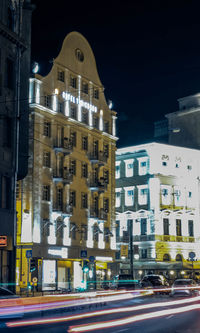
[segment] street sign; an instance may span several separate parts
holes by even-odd
[[[87,258],[87,250],[81,250],[81,258]]]
[[[7,236],[0,236],[0,247],[7,246]]]
[[[94,256],[90,256],[89,259],[89,260],[92,264],[95,260],[95,257]]]
[[[26,250],[26,258],[32,258],[32,250]]]

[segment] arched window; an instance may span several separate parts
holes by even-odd
[[[181,254],[177,254],[176,257],[176,261],[182,261],[182,257]]]
[[[170,257],[169,254],[164,254],[163,257],[163,261],[170,261]]]

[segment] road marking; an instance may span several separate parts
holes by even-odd
[[[116,333],[119,332],[123,332],[129,330],[127,329],[122,329],[117,331],[116,332]]]
[[[175,315],[171,315],[167,317],[165,318],[168,319],[169,319],[173,317]]]

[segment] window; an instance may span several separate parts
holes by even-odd
[[[58,101],[58,112],[63,114],[64,110],[64,102]]]
[[[87,125],[88,125],[88,121],[89,119],[88,114],[88,110],[82,108],[82,122]]]
[[[81,208],[86,209],[88,208],[88,198],[87,193],[82,193],[81,196]]]
[[[71,75],[70,78],[70,86],[74,88],[77,88],[77,78]]]
[[[82,136],[82,150],[83,150],[87,151],[88,149],[88,137],[86,136]]]
[[[126,177],[130,177],[133,176],[133,163],[127,163],[126,166]]]
[[[116,241],[120,241],[120,220],[117,220],[116,223]]]
[[[176,234],[177,236],[181,236],[182,235],[181,224],[181,220],[180,219],[176,219]]]
[[[118,179],[120,178],[120,164],[117,164],[115,167],[115,178]]]
[[[70,163],[70,172],[72,175],[76,175],[76,160],[71,160]]]
[[[44,106],[48,108],[51,108],[51,96],[50,95],[46,95],[45,93],[44,98]]]
[[[75,223],[71,223],[70,234],[71,232],[71,237],[74,241],[76,238],[76,234],[77,228]]]
[[[108,213],[109,211],[109,199],[108,198],[104,198],[103,202],[103,206],[104,212]]]
[[[175,260],[181,262],[182,261],[182,257],[181,254],[177,254]]]
[[[57,188],[57,194],[56,192],[57,202],[57,208],[61,210],[62,210],[63,206],[63,189],[61,188]]]
[[[189,237],[194,237],[194,225],[193,220],[188,220],[188,231]]]
[[[103,155],[108,158],[109,156],[109,145],[108,144],[104,144],[103,149]]]
[[[93,115],[93,127],[97,129],[99,129],[99,118],[95,115]]]
[[[14,63],[11,59],[7,58],[6,63],[6,70],[5,81],[6,79],[5,85],[6,87],[12,90],[13,88],[14,90]]]
[[[65,82],[65,74],[63,70],[58,69],[57,76],[57,80],[62,81],[60,82]]]
[[[109,170],[104,170],[104,174],[103,179],[104,177],[104,182],[107,184],[109,184]]]
[[[104,121],[104,132],[109,133],[109,121]]]
[[[169,254],[164,254],[163,257],[163,261],[170,261],[170,257]]]
[[[142,259],[146,259],[147,257],[147,249],[141,249],[141,257]]]
[[[88,167],[87,163],[84,163],[83,161],[82,166],[82,176],[83,178],[87,178],[88,176]]]
[[[69,204],[74,207],[76,206],[76,192],[72,190],[70,192],[70,197]]]
[[[99,99],[99,92],[98,88],[94,88],[93,91],[93,96],[95,99]]]
[[[95,140],[93,143],[93,152],[94,156],[98,158],[98,154],[99,148],[98,149],[99,145],[98,140]]]
[[[139,185],[138,189],[139,193],[138,201],[140,205],[145,205],[147,204],[148,196],[148,188],[146,187],[141,188]]]
[[[84,82],[82,84],[82,92],[86,94],[88,94],[88,83]]]
[[[167,166],[167,162],[163,161],[162,164],[163,166]]]
[[[76,57],[78,61],[83,62],[84,60],[84,54],[83,53],[80,49],[76,49],[75,52]]]
[[[187,170],[190,171],[192,170],[192,166],[191,165],[187,165]]]
[[[121,192],[120,191],[116,191],[115,194],[115,205],[116,207],[120,207],[121,203]]]
[[[43,166],[51,168],[50,167],[50,152],[46,151],[44,151],[43,154]]]
[[[125,189],[125,205],[128,206],[133,206],[134,202],[134,190],[132,189]]]
[[[76,147],[76,132],[74,131],[75,132],[70,132],[70,141],[72,145],[72,147]]]
[[[192,192],[190,190],[188,193],[188,198],[190,198],[191,200],[192,196]]]
[[[76,120],[77,120],[77,106],[75,104],[71,103],[70,106],[70,117]]]
[[[143,157],[138,159],[139,167],[139,175],[146,175],[148,170],[148,162],[147,164],[148,160],[147,157]]]
[[[43,185],[42,194],[42,200],[46,201],[50,201],[50,186],[48,185]]]
[[[165,218],[163,220],[163,225],[164,235],[169,235],[169,219]]]
[[[51,123],[47,121],[44,121],[43,135],[47,137],[51,137]]]
[[[147,219],[145,218],[141,218],[141,235],[146,235],[147,233]]]

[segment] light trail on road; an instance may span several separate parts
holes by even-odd
[[[98,316],[115,314],[116,313],[133,312],[141,310],[146,310],[151,309],[157,307],[164,307],[182,305],[189,303],[193,303],[197,301],[200,301],[200,296],[196,296],[198,297],[194,297],[186,299],[176,300],[164,302],[158,302],[149,304],[137,305],[125,307],[112,308],[110,309],[96,311],[79,314],[76,315],[64,316],[49,318],[38,319],[28,320],[19,320],[5,323],[7,327],[12,327],[29,326],[36,325],[49,324],[53,324],[61,322],[65,322],[75,320],[79,320]],[[173,307],[170,311],[170,315],[174,309]]]

